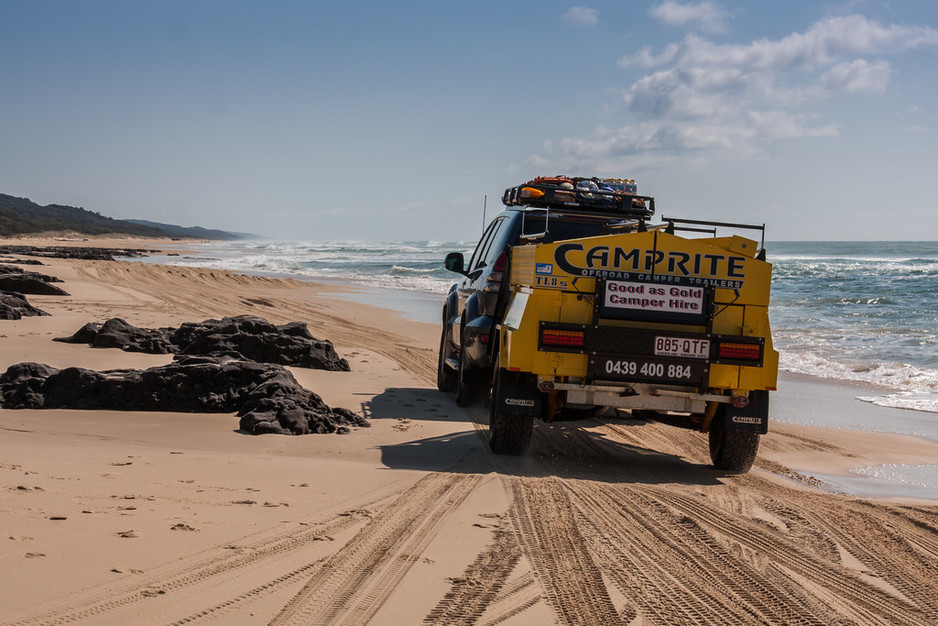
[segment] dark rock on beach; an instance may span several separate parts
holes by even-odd
[[[0,289],[10,291],[14,291],[25,294],[38,295],[54,295],[65,296],[70,295],[66,291],[39,278],[32,277],[26,274],[0,274]]]
[[[0,290],[17,292],[22,294],[45,295],[69,295],[66,291],[50,283],[63,281],[55,277],[42,274],[36,272],[26,271],[21,268],[12,265],[0,264]]]
[[[67,343],[85,343],[97,348],[117,348],[130,352],[140,352],[154,354],[170,354],[178,351],[171,338],[173,329],[145,329],[132,326],[120,318],[112,318],[102,324],[92,323],[87,324],[70,337],[53,339]]]
[[[243,315],[219,320],[212,319],[197,323],[186,323],[178,328],[143,329],[132,326],[122,319],[114,318],[102,324],[89,323],[70,337],[55,339],[66,343],[85,343],[97,347],[114,347],[128,351],[160,354],[177,353],[188,355],[199,355],[223,352],[236,353],[254,361],[334,371],[350,371],[347,360],[339,357],[330,341],[317,339],[311,335],[305,323],[297,322],[277,326],[260,317]]]
[[[273,433],[285,434],[344,433],[352,426],[370,426],[366,419],[349,410],[329,408],[317,394],[302,387],[288,370],[279,365],[257,362],[228,355],[179,356],[169,365],[141,370],[113,370],[101,372],[74,367],[61,370],[37,363],[21,363],[10,367],[0,378],[0,406],[9,409],[63,409],[237,413],[242,431],[252,434]]]
[[[148,249],[91,247],[51,246],[40,247],[36,246],[9,245],[0,246],[0,254],[13,255],[20,255],[51,258],[64,258],[94,260],[115,260],[115,257],[126,257],[131,258],[142,257],[159,251]]]
[[[347,360],[339,357],[330,341],[317,339],[311,335],[305,323],[295,322],[277,326],[260,317],[243,315],[198,323],[184,323],[172,337],[182,354],[203,354],[221,351],[235,351],[250,359],[260,362],[287,365],[332,371],[350,371]]]
[[[56,277],[25,270],[15,265],[4,264],[0,264],[0,275],[5,275],[14,274],[27,276],[33,278],[37,278],[45,282],[52,282],[59,283],[64,281]],[[37,261],[38,265],[42,263]]]
[[[13,292],[0,290],[0,320],[17,320],[23,317],[38,316],[45,316],[49,314],[31,305],[22,293]]]

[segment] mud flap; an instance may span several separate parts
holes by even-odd
[[[497,388],[497,397],[492,400],[496,403],[497,410],[505,414],[538,416],[541,412],[543,394],[537,389],[537,379],[535,375],[527,373],[513,372],[502,369],[502,377]]]
[[[769,391],[753,391],[749,393],[750,401],[749,405],[743,408],[738,408],[731,405],[726,405],[726,414],[725,427],[727,431],[751,432],[765,435],[768,431],[769,401]]]

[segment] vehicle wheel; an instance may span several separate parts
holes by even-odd
[[[498,400],[502,380],[506,373],[503,369],[496,367],[493,375],[492,396],[490,404],[489,445],[494,454],[515,455],[523,454],[529,446],[532,434],[534,417],[530,415],[514,415],[501,412]]]
[[[462,407],[468,407],[475,403],[478,398],[478,389],[476,384],[474,384],[475,372],[468,367],[465,348],[465,344],[463,344],[463,348],[460,353],[459,363],[459,367],[455,377],[456,403]]]
[[[445,364],[446,356],[446,350],[449,344],[446,324],[444,320],[444,326],[441,335],[439,354],[437,378],[437,386],[440,391],[447,392],[453,391],[456,387],[457,373]]]
[[[714,466],[718,469],[734,473],[745,473],[750,470],[757,456],[760,435],[758,433],[734,431],[728,431],[725,426],[725,411],[721,409],[713,420],[709,432],[709,444],[710,456]]]

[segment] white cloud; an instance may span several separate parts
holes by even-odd
[[[717,44],[696,35],[688,35],[681,44],[671,44],[657,57],[646,48],[635,55],[622,57],[619,62],[622,66],[654,67],[673,64],[681,66],[714,67],[732,66],[760,70],[808,69],[829,66],[839,58],[851,55],[892,53],[938,45],[938,32],[929,27],[892,25],[887,27],[859,15],[826,18],[816,23],[803,33],[794,33],[776,41],[763,38],[748,44]]]
[[[713,34],[726,32],[729,15],[727,11],[718,5],[708,0],[701,2],[684,4],[670,0],[666,1],[651,8],[648,13],[654,18],[668,25],[683,27],[692,27],[709,34]]]
[[[819,137],[834,136],[838,134],[838,128],[834,125],[814,125],[815,116],[811,114],[803,114],[797,115],[784,111],[750,111],[749,118],[752,127],[762,139],[790,139],[806,137]]]
[[[761,39],[748,44],[716,44],[697,35],[688,35],[682,43],[669,45],[657,56],[645,49],[619,60],[623,67],[663,68],[636,81],[625,93],[625,100],[632,112],[641,117],[658,118],[673,115],[709,116],[720,110],[729,112],[758,103],[782,103],[791,105],[842,93],[878,93],[885,90],[890,74],[890,65],[884,60],[869,61],[852,56],[894,53],[921,47],[938,45],[938,31],[920,26],[883,26],[862,16],[830,17],[817,23],[803,33],[794,33],[776,41]]]
[[[518,172],[531,171],[543,171],[556,165],[552,159],[538,154],[533,154],[521,160],[521,162],[509,164],[507,170],[513,174]],[[549,153],[552,151],[545,146],[545,152]]]
[[[889,64],[884,61],[879,61],[871,63],[863,59],[858,59],[850,62],[840,63],[832,67],[819,79],[819,83],[824,90],[830,92],[858,92],[881,93],[885,91],[891,71]]]
[[[570,23],[585,26],[595,26],[598,22],[598,10],[580,6],[573,6],[563,14],[563,19]]]
[[[938,47],[938,31],[924,26],[885,25],[860,15],[824,17],[803,32],[796,32],[776,40],[764,38],[745,44],[718,44],[698,34],[688,34],[682,41],[669,44],[657,53],[647,47],[618,60],[622,68],[648,70],[623,91],[623,99],[633,123],[618,129],[599,129],[589,137],[565,140],[557,145],[557,156],[581,167],[633,155],[665,157],[698,151],[729,151],[738,155],[758,155],[775,141],[798,138],[826,137],[838,134],[838,127],[816,116],[812,108],[831,99],[883,93],[887,88],[893,71],[883,56],[926,47]],[[690,6],[667,2],[655,7],[657,12]]]

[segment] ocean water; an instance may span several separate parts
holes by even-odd
[[[768,259],[774,266],[770,316],[783,370],[825,378],[866,383],[876,390],[861,397],[871,403],[891,407],[938,413],[938,242],[778,242],[766,244]],[[403,301],[402,308],[423,321],[437,321],[441,299],[456,277],[442,268],[443,257],[450,251],[470,252],[476,242],[314,242],[238,241],[188,245],[183,256],[152,256],[147,261],[340,283],[360,287],[375,302],[393,309],[395,299]]]
[[[443,258],[450,251],[471,252],[477,242],[305,242],[237,241],[233,242],[213,242],[186,245],[187,253],[178,257],[155,255],[145,260],[164,264],[230,270],[248,273],[346,283],[358,287],[389,289],[445,295],[455,275],[442,268]]]
[[[780,353],[781,367],[786,370],[820,377],[869,383],[884,388],[881,393],[869,394],[860,398],[881,406],[938,412],[938,242],[820,242],[804,243],[785,242],[766,245],[769,260],[773,263],[773,290],[770,311],[774,340]]]

